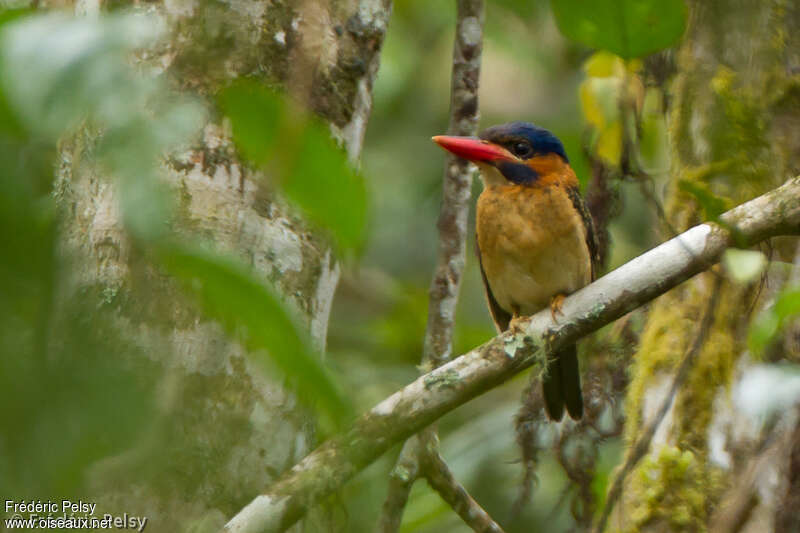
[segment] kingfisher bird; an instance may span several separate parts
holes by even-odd
[[[564,297],[594,281],[598,264],[598,246],[591,216],[580,195],[578,178],[570,165],[562,142],[549,131],[526,122],[513,122],[488,128],[475,137],[435,136],[432,140],[446,150],[475,164],[479,168],[484,188],[477,201],[476,220],[477,253],[490,314],[499,333],[506,331],[518,317],[531,315],[549,306],[555,320]],[[572,344],[559,350],[550,362],[542,382],[545,410],[550,418],[557,421],[563,419],[564,407],[573,419],[580,419],[584,413],[576,346]]]

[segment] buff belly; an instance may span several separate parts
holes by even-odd
[[[477,238],[482,260],[482,265],[492,293],[501,308],[512,314],[530,315],[548,306],[552,298],[559,294],[569,294],[591,282],[591,262],[586,240],[586,231],[579,215],[565,191],[558,184],[542,189],[513,185],[487,187],[479,198],[476,217]]]

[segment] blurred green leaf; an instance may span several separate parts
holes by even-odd
[[[280,300],[241,265],[237,262],[200,249],[194,249],[177,244],[159,249],[159,256],[167,271],[181,280],[191,292],[197,295],[207,315],[221,322],[230,333],[239,337],[245,346],[256,353],[266,353],[268,360],[275,364],[292,382],[302,400],[328,416],[330,420],[338,424],[350,416],[350,407],[319,359],[315,356]]]
[[[20,123],[18,118],[10,106],[3,87],[0,84],[0,134],[7,134],[17,138],[21,137],[24,133],[24,129]],[[25,8],[23,9],[16,9],[0,10],[0,32],[5,25],[31,13],[29,9]]]
[[[8,102],[8,100],[2,87],[0,87],[0,135],[9,136],[15,138],[22,138],[25,134],[25,130],[14,112]]]
[[[794,315],[800,314],[800,289],[787,289],[781,293],[774,306],[775,313],[783,320]]]
[[[121,340],[107,313],[97,311],[98,297],[90,288],[70,297],[64,280],[78,275],[63,253],[64,245],[60,243],[56,202],[49,186],[53,176],[53,147],[37,142],[12,142],[0,138],[0,224],[6,235],[0,242],[0,415],[4,429],[0,434],[0,492],[30,498],[64,497],[83,491],[86,470],[99,460],[131,447],[154,419],[152,364],[147,356],[127,357],[137,349]]]
[[[783,290],[778,296],[773,306],[764,311],[751,325],[748,341],[752,354],[760,354],[774,338],[789,319],[800,314],[800,288],[795,287]]]
[[[8,130],[25,131],[35,138],[54,143],[83,121],[88,121],[95,129],[99,141],[96,148],[99,163],[118,179],[123,219],[129,232],[141,240],[154,241],[164,236],[170,213],[170,204],[165,190],[159,183],[161,158],[166,151],[188,140],[201,126],[203,111],[199,104],[186,98],[174,96],[161,78],[142,75],[129,63],[129,56],[138,47],[152,41],[163,32],[158,19],[142,15],[112,15],[98,19],[69,16],[63,13],[50,13],[15,20],[0,29],[0,118]],[[13,109],[13,116],[3,109]]]
[[[740,283],[748,283],[756,280],[762,274],[768,263],[768,259],[762,252],[755,250],[746,250],[730,248],[724,252],[722,262],[728,272],[734,280]]]
[[[595,145],[595,150],[598,156],[609,165],[619,165],[620,159],[622,154],[623,126],[621,121],[617,120],[609,124],[604,128],[598,132]]]
[[[244,156],[253,163],[263,168],[269,168],[274,155],[270,148],[276,141],[283,115],[284,100],[276,93],[254,82],[241,81],[221,91],[218,98],[221,108],[230,119],[232,123],[234,141]]]
[[[10,321],[7,313],[3,313],[4,324],[1,330],[6,340],[0,348],[0,414],[4,422],[4,431],[0,438],[0,490],[7,494],[38,498],[75,494],[82,489],[87,468],[101,459],[120,452],[134,445],[154,420],[155,411],[153,386],[155,374],[148,366],[149,359],[141,354],[136,357],[137,365],[131,365],[130,347],[122,343],[114,329],[88,305],[90,298],[83,302],[72,302],[60,316],[60,324],[49,323],[49,330],[41,328],[45,323]],[[35,346],[25,346],[22,339],[30,337],[48,338],[51,344],[46,354],[37,351]],[[81,317],[92,316],[91,322]]]
[[[29,15],[35,13],[32,9],[28,7],[23,7],[7,8],[0,7],[0,27],[21,17]]]
[[[20,19],[2,27],[0,34],[0,59],[5,75],[2,80],[9,102],[33,132],[55,140],[88,114],[95,114],[111,124],[118,124],[140,114],[148,91],[131,83],[133,70],[125,61],[127,53],[156,37],[160,30],[156,20],[143,16],[118,16],[106,17],[101,21],[89,18],[74,18],[62,13],[53,13],[45,15]]]
[[[128,179],[119,181],[119,204],[121,208],[123,222],[128,232],[137,238],[149,242],[156,242],[168,235],[170,214],[174,206],[174,200],[167,185],[159,181],[142,176],[142,179]]]
[[[687,12],[684,0],[550,0],[559,30],[568,38],[593,48],[610,51],[626,59],[642,57],[675,44],[681,36],[686,24]]]
[[[260,167],[280,185],[286,196],[298,206],[312,223],[331,233],[337,245],[344,249],[354,249],[360,246],[364,237],[366,214],[366,191],[363,179],[354,172],[347,160],[346,153],[334,144],[327,126],[278,93],[254,82],[241,81],[220,92],[219,104],[232,123],[234,140],[244,156]]]
[[[283,190],[290,199],[300,206],[312,222],[331,231],[339,245],[346,249],[355,249],[363,242],[366,217],[366,189],[362,178],[354,172],[347,161],[345,153],[333,144],[328,130],[319,123],[310,123],[303,136],[302,147],[297,155],[291,172],[283,181]]]
[[[579,90],[579,96],[584,117],[588,123],[600,131],[619,120],[619,104],[622,81],[620,78],[606,77],[589,77],[581,83]]]

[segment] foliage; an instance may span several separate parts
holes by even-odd
[[[89,47],[103,41],[100,28],[71,24],[61,16],[33,17],[22,11],[4,13],[0,20],[0,80],[0,156],[3,178],[0,182],[0,216],[7,235],[0,246],[0,389],[0,412],[6,424],[0,440],[0,483],[5,493],[20,497],[41,498],[73,495],[83,484],[86,468],[98,459],[123,450],[138,439],[154,413],[153,370],[138,353],[138,348],[122,338],[102,312],[111,296],[86,286],[79,295],[63,296],[73,263],[58,250],[59,214],[52,182],[58,134],[79,120],[77,106],[87,104],[87,67],[80,43],[72,39],[70,47],[59,46],[62,69],[48,48],[65,36],[80,33]],[[106,35],[119,50],[132,40],[133,24],[119,19],[111,22]],[[49,83],[64,85],[75,92],[60,92]],[[36,59],[46,49],[45,62]],[[113,70],[104,72],[109,76],[121,73]],[[103,59],[115,56],[112,50]],[[98,105],[110,102],[99,98]]]
[[[299,395],[304,398],[313,398],[318,402],[317,407],[328,416],[329,421],[341,422],[350,415],[350,408],[330,375],[319,363],[297,326],[285,310],[279,298],[236,261],[202,249],[197,249],[177,243],[167,246],[160,246],[158,252],[161,262],[168,272],[185,282],[187,288],[197,295],[207,315],[218,320],[234,335],[260,359],[267,355],[266,363],[272,363],[293,380]]]
[[[139,16],[110,16],[100,21],[72,18],[59,13],[27,17],[5,26],[2,37],[0,59],[5,74],[2,79],[4,92],[18,120],[37,141],[53,145],[63,135],[87,120],[102,132],[97,152],[103,162],[119,180],[123,218],[128,230],[138,238],[154,241],[164,234],[169,204],[157,183],[159,159],[164,150],[186,140],[199,126],[203,113],[197,103],[169,95],[163,79],[137,75],[124,59],[126,54],[157,37],[161,30],[158,21]]]
[[[686,24],[687,10],[683,0],[604,0],[587,2],[583,0],[553,0],[551,3],[558,27],[564,35],[576,41],[591,47],[609,51],[626,59],[642,57],[675,44],[682,34]]]
[[[759,316],[750,329],[748,341],[751,351],[755,354],[761,354],[766,347],[775,339],[780,331],[795,317],[800,314],[800,289],[796,287],[787,287],[777,295],[775,302]]]
[[[443,156],[428,139],[446,129],[454,11],[452,3],[396,0],[388,37],[383,49],[364,154],[365,183],[330,137],[329,129],[289,99],[253,78],[236,82],[217,93],[216,103],[231,125],[238,151],[260,171],[264,184],[282,192],[345,256],[363,250],[357,269],[346,269],[332,312],[327,367],[319,364],[301,329],[273,291],[238,260],[186,242],[168,230],[177,203],[160,179],[164,151],[190,146],[208,112],[196,100],[171,93],[163,76],[130,62],[137,49],[158,37],[161,27],[155,19],[104,15],[95,20],[8,10],[0,16],[0,221],[7,234],[0,245],[0,409],[7,430],[0,434],[0,489],[37,498],[80,490],[88,467],[146,438],[159,415],[153,383],[162,376],[108,317],[124,303],[114,288],[90,286],[70,298],[62,298],[80,272],[79,261],[62,255],[58,240],[68,182],[53,183],[54,168],[70,163],[58,159],[57,141],[85,131],[98,143],[90,148],[98,164],[114,176],[126,229],[147,262],[178,280],[208,317],[223,324],[230,335],[249,348],[257,362],[282,373],[327,419],[338,420],[348,415],[351,401],[362,411],[416,376],[435,244]],[[530,120],[553,130],[564,142],[582,184],[590,183],[599,165],[621,177],[626,156],[633,159],[633,171],[660,177],[669,167],[665,111],[673,96],[652,79],[647,55],[677,44],[687,20],[682,0],[551,1],[500,0],[488,3],[480,105],[484,126],[512,120]],[[574,495],[551,444],[567,427],[548,425],[537,434],[542,452],[531,504],[512,517],[509,502],[516,498],[522,470],[511,423],[526,381],[524,376],[461,408],[441,421],[442,449],[458,478],[509,531],[528,531],[533,523],[564,531],[574,525],[568,504]],[[620,218],[611,221],[613,263],[652,247],[653,207],[625,182],[619,188],[626,202]],[[470,253],[457,317],[455,354],[495,335],[485,309],[475,257]],[[371,530],[383,496],[389,461],[383,461],[341,491],[347,531]],[[456,531],[464,527],[425,486],[417,486],[410,499],[405,530]],[[769,347],[799,311],[797,289],[786,289],[754,324],[749,344],[755,353]],[[603,395],[610,390],[592,365],[635,344],[638,329],[610,332],[606,343],[591,342],[584,378]],[[598,507],[621,449],[620,439],[611,436],[592,472],[591,493]],[[682,187],[712,221],[728,206],[727,198],[697,179]],[[764,256],[736,251],[726,256],[726,267],[746,284],[758,279]],[[627,377],[612,375],[623,389]],[[684,454],[670,466],[683,467]]]
[[[768,259],[762,252],[754,250],[744,250],[733,248],[729,248],[723,256],[722,262],[726,270],[733,280],[739,283],[751,283],[757,281],[763,273],[768,263]]]
[[[664,97],[659,87],[646,87],[641,76],[643,65],[638,59],[676,44],[686,26],[686,7],[683,0],[673,0],[666,2],[643,0],[584,2],[572,0],[554,0],[551,4],[558,27],[565,37],[599,50],[583,63],[586,78],[582,83],[579,92],[583,114],[592,131],[591,152],[604,165],[635,175],[640,171],[653,174],[663,173],[667,169],[666,129],[662,102]]]
[[[244,155],[255,164],[269,173],[271,179],[279,185],[288,198],[294,202],[319,229],[330,232],[342,251],[356,248],[362,243],[365,223],[366,192],[362,178],[356,175],[347,161],[343,150],[336,147],[330,137],[329,129],[319,120],[306,114],[299,105],[258,83],[243,80],[223,90],[219,96],[220,106],[232,123],[234,139]]]
[[[139,253],[183,282],[190,292],[196,293],[208,318],[221,321],[262,360],[281,370],[309,404],[319,407],[328,421],[340,422],[351,410],[290,313],[266,285],[238,261],[184,245],[168,228],[176,203],[162,181],[162,157],[171,150],[192,142],[205,118],[205,108],[195,100],[172,92],[163,76],[131,64],[131,54],[159,38],[163,29],[158,19],[141,15],[119,14],[77,19],[61,13],[41,14],[9,10],[0,16],[0,174],[0,217],[8,235],[0,247],[0,409],[7,428],[0,437],[0,484],[6,494],[39,498],[68,496],[83,487],[88,466],[134,445],[157,420],[154,385],[160,379],[157,369],[113,318],[123,299],[115,287],[83,286],[74,294],[83,258],[66,256],[58,238],[70,187],[69,181],[53,182],[57,166],[71,164],[58,159],[57,142],[92,136],[91,157],[102,173],[113,176],[124,226]],[[352,213],[331,218],[332,204],[308,200],[320,182],[298,177],[315,169],[302,162],[284,172],[288,194],[301,201],[316,221],[333,224],[332,233],[349,247],[356,246],[363,221],[363,187],[350,173],[344,190],[356,196]],[[345,179],[346,157],[325,143],[328,133],[310,121],[302,136],[304,147],[316,150],[336,172],[324,179]],[[278,138],[268,140],[268,147],[278,143]],[[238,135],[248,143],[248,132]],[[133,297],[148,298],[147,291]]]

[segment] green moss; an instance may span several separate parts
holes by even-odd
[[[748,308],[751,296],[746,288],[723,282],[714,321],[687,379],[678,394],[668,440],[677,445],[655,457],[647,456],[634,475],[628,493],[632,530],[662,522],[673,530],[704,531],[707,511],[717,497],[726,476],[714,470],[715,485],[709,487],[707,479],[714,469],[707,462],[707,430],[711,422],[714,399],[720,388],[730,386],[736,361],[742,350],[739,334],[742,330],[741,309]],[[694,68],[688,46],[681,53],[681,68],[686,74],[677,82],[676,108],[672,115],[673,154],[676,164],[675,183],[688,182],[712,195],[738,203],[772,187],[774,157],[769,139],[769,114],[766,100],[757,96],[760,90],[746,86],[735,72],[722,65],[711,71]],[[654,383],[654,377],[662,372],[672,375],[697,335],[713,283],[712,274],[704,274],[674,289],[659,299],[651,310],[634,364],[626,407],[626,439],[631,444],[642,430],[642,403],[645,393]],[[675,186],[668,200],[667,212],[675,228],[683,230],[703,220],[702,208],[693,196]],[[683,468],[677,458],[691,453],[691,469]],[[699,150],[695,143],[706,147]]]
[[[434,387],[439,388],[450,388],[461,382],[461,379],[457,371],[453,370],[449,370],[433,375],[426,375],[424,382],[426,389],[429,389]]]
[[[628,512],[632,518],[629,530],[635,531],[642,527],[663,523],[674,531],[704,531],[708,510],[718,498],[727,479],[727,474],[708,463],[707,434],[713,414],[714,401],[721,388],[728,388],[732,382],[736,361],[743,351],[736,333],[741,329],[741,309],[752,297],[751,288],[724,282],[720,288],[720,299],[712,323],[687,379],[677,396],[668,440],[676,445],[663,448],[657,457],[647,456],[633,474],[627,492]],[[709,288],[713,286],[713,274],[707,273],[675,289],[660,299],[652,311],[641,341],[641,347],[633,370],[634,374],[628,397],[626,433],[629,444],[641,433],[641,411],[644,394],[653,384],[653,377],[662,370],[673,376],[675,370],[696,339],[707,305]]]
[[[298,305],[302,312],[308,316],[313,316],[316,310],[311,307],[312,303],[316,301],[315,295],[320,279],[325,254],[330,250],[330,244],[321,236],[307,229],[307,225],[297,217],[292,221],[296,232],[302,239],[301,251],[302,255],[302,268],[298,271],[278,272],[277,267],[273,267],[273,272],[270,280],[282,287],[284,294],[290,294],[295,296],[294,300]],[[331,256],[331,262],[336,260]]]
[[[753,87],[745,85],[736,73],[725,66],[719,66],[716,73],[710,81],[713,97],[713,106],[711,113],[713,120],[709,122],[709,136],[712,161],[734,160],[717,184],[728,191],[740,201],[764,190],[764,178],[773,174],[773,165],[772,146],[768,135],[770,119],[764,94],[766,87]]]
[[[735,363],[740,353],[740,348],[733,338],[726,319],[721,317],[724,309],[720,308],[717,315],[719,319],[714,323],[695,361],[693,369],[677,398],[675,416],[675,426],[673,430],[675,437],[684,449],[694,450],[700,455],[705,456],[707,451],[707,430],[711,423],[714,401],[720,387],[729,388],[733,374]]]
[[[624,531],[636,532],[646,528],[650,530],[689,531],[696,532],[707,531],[706,523],[708,511],[706,500],[709,494],[719,494],[725,486],[717,469],[707,466],[706,462],[690,451],[682,451],[679,447],[665,446],[657,454],[646,457],[630,476],[629,492],[640,496],[630,512],[630,521]]]
[[[291,43],[294,37],[291,28],[291,19],[295,15],[293,10],[279,2],[270,3],[264,16],[264,27],[257,28],[257,20],[246,10],[231,9],[229,4],[218,0],[209,0],[195,4],[194,16],[178,18],[172,30],[178,35],[170,40],[174,58],[169,69],[182,86],[212,92],[236,75],[259,75],[273,82],[282,82],[288,78],[288,57],[286,45],[275,40],[274,35],[281,30],[286,34],[286,42]],[[254,35],[261,35],[261,40],[255,44],[252,39]]]

